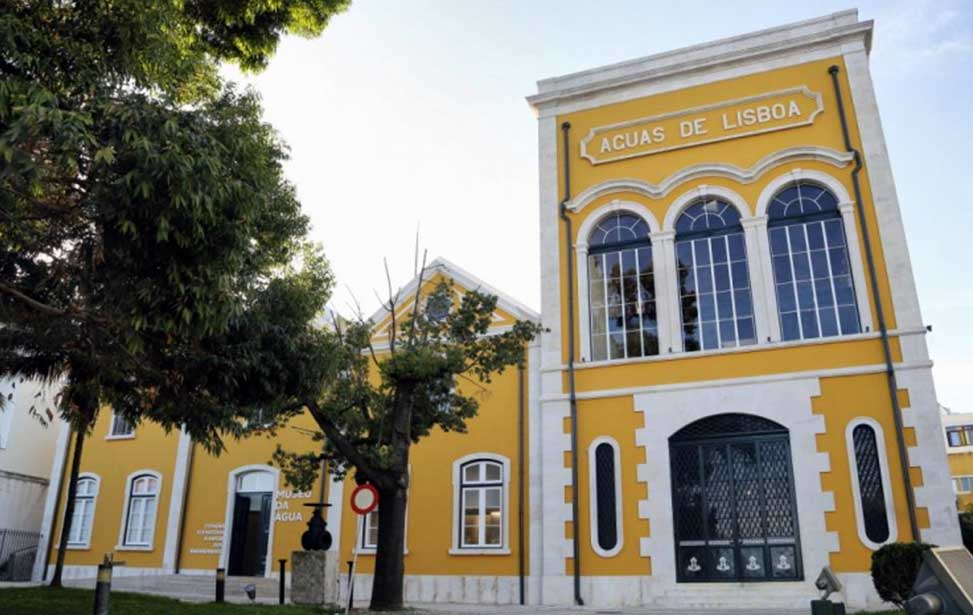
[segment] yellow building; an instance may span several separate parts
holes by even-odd
[[[943,416],[947,451],[950,474],[952,478],[957,508],[961,511],[968,510],[973,503],[973,412],[964,414],[951,414]]]
[[[517,318],[538,318],[545,329],[523,373],[509,371],[484,389],[482,410],[466,435],[436,433],[414,447],[405,563],[407,600],[545,604],[805,607],[820,569],[828,565],[844,583],[842,598],[854,609],[878,604],[868,572],[871,552],[888,542],[918,539],[943,545],[961,542],[942,430],[905,235],[868,67],[872,25],[851,11],[542,81],[529,101],[539,119],[541,316],[501,294],[495,327]],[[290,494],[268,462],[274,441],[254,439],[235,445],[219,460],[200,453],[187,438],[143,426],[132,437],[106,413],[85,453],[86,498],[79,532],[68,556],[70,574],[87,575],[105,551],[125,556],[127,574],[208,573],[223,565],[233,574],[265,574],[298,543],[303,507],[316,493]],[[342,562],[361,551],[355,595],[367,596],[373,523],[358,532],[343,483],[328,483],[329,515]],[[463,288],[493,289],[444,260],[435,267]],[[306,425],[298,421],[279,435],[288,447],[310,446]],[[51,497],[47,523],[61,502]]]

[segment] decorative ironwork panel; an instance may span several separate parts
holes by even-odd
[[[876,543],[882,543],[888,540],[890,531],[885,500],[885,496],[875,431],[870,425],[860,424],[853,429],[853,440],[863,520],[865,533],[868,539]]]
[[[617,496],[615,474],[616,473],[614,449],[609,443],[602,443],[595,448],[595,462],[597,509],[597,541],[600,548],[609,551],[615,548],[618,542],[618,533],[616,513]]]
[[[712,416],[688,425],[672,436],[672,441],[682,441],[709,438],[717,438],[735,435],[769,433],[787,433],[786,429],[773,421],[758,416],[743,414],[732,413]]]
[[[789,439],[786,429],[770,420],[742,414],[730,414],[711,417],[688,426],[669,439],[678,568],[677,579],[681,582],[794,580],[802,577]]]

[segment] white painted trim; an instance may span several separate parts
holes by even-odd
[[[659,225],[651,211],[642,204],[632,201],[616,199],[599,207],[584,218],[577,231],[575,246],[577,270],[578,319],[577,324],[579,332],[579,361],[588,361],[592,355],[590,332],[590,300],[588,272],[588,237],[599,222],[609,215],[620,212],[630,213],[644,220],[648,225],[650,232],[649,241],[659,230]],[[655,254],[656,246],[652,244],[655,292],[657,311],[660,306],[660,275],[655,272],[656,258]],[[659,316],[657,312],[657,325]]]
[[[656,304],[659,350],[659,356],[683,352],[681,325],[681,307],[679,303],[679,294],[675,244],[675,233],[671,231],[660,231],[651,235],[654,277],[656,294],[655,298]]]
[[[267,472],[273,475],[274,488],[271,494],[270,526],[267,541],[267,553],[264,576],[270,576],[273,566],[273,545],[277,496],[280,490],[280,470],[276,467],[264,464],[252,464],[238,467],[232,470],[228,474],[224,523],[224,536],[219,557],[220,567],[228,572],[228,561],[232,534],[233,510],[238,476],[251,472]]]
[[[727,100],[720,101],[686,109],[681,109],[651,116],[632,119],[608,125],[592,127],[580,142],[580,156],[595,165],[608,163],[698,146],[810,125],[823,110],[823,100],[820,92],[813,92],[805,85]],[[689,142],[680,142],[646,151],[634,152],[599,159],[589,152],[587,146],[598,134],[660,122],[666,120],[723,109],[733,106],[753,103],[794,94],[799,94],[815,102],[815,107],[806,118],[796,122],[739,132],[724,132],[723,135]]]
[[[638,363],[685,359],[724,354],[734,354],[765,351],[783,348],[859,341],[881,338],[880,332],[869,332],[842,336],[834,336],[796,340],[781,341],[757,345],[696,351],[684,354],[657,355],[598,361],[578,362],[575,366],[576,370],[600,368],[610,366]],[[924,328],[915,330],[897,330],[889,331],[889,336],[904,339],[908,337],[924,336],[927,332]],[[548,373],[567,370],[566,364],[542,366],[542,372]],[[910,362],[914,363],[926,363],[924,362]]]
[[[780,326],[776,305],[776,292],[768,239],[768,220],[766,216],[757,216],[741,221],[746,239],[747,260],[751,281],[751,293],[758,346],[779,342],[781,338]]]
[[[607,216],[613,213],[622,212],[631,213],[641,218],[648,224],[650,234],[661,231],[659,224],[651,210],[640,203],[631,200],[615,199],[602,205],[587,215],[578,227],[576,234],[575,248],[588,248],[588,237],[598,223]]]
[[[715,185],[700,184],[683,193],[672,202],[668,208],[663,224],[663,231],[674,231],[676,221],[686,208],[702,199],[709,197],[716,197],[724,199],[737,209],[742,219],[752,218],[750,206],[740,194],[728,188]]]
[[[135,433],[136,426],[131,423],[131,432],[126,434],[113,434],[114,424],[116,416],[117,416],[114,410],[112,410],[105,438],[105,440],[123,440],[134,439],[136,434]]]
[[[507,457],[495,453],[485,452],[478,452],[466,455],[454,461],[452,467],[452,498],[453,510],[451,526],[452,532],[450,554],[458,555],[473,554],[485,554],[479,551],[501,554],[510,554],[509,532],[511,511],[510,506],[510,478],[511,464]],[[463,465],[470,462],[480,460],[492,461],[502,465],[502,483],[501,544],[499,548],[461,547],[459,537],[462,526],[460,522],[461,508],[460,498],[461,470]]]
[[[953,475],[952,478],[953,480],[954,490],[957,495],[973,493],[973,487],[964,491],[960,491],[957,485],[956,481],[964,478],[969,479],[973,482],[973,475],[965,474],[959,475]]]
[[[527,356],[527,407],[525,427],[527,431],[527,466],[523,475],[526,481],[528,512],[528,518],[526,526],[528,541],[527,561],[529,565],[526,572],[529,579],[526,603],[535,604],[540,601],[539,580],[544,575],[543,541],[543,509],[541,500],[543,488],[542,441],[541,436],[542,421],[540,403],[541,390],[540,345],[538,340],[534,340],[528,347]],[[524,489],[525,485],[520,485],[519,489]]]
[[[188,476],[193,443],[191,438],[183,425],[180,432],[177,448],[172,490],[170,496],[163,555],[163,568],[175,572],[176,560],[180,542],[183,538],[180,534],[180,527],[189,487]]]
[[[885,363],[851,367],[801,371],[767,375],[742,377],[719,380],[700,380],[658,385],[638,386],[578,392],[576,396],[578,400],[625,396],[634,394],[665,391],[729,386],[739,384],[771,383],[812,378],[820,378],[881,373],[886,371]],[[895,364],[894,368],[897,373],[916,370],[930,370],[933,363],[928,362],[903,363]],[[565,394],[542,398],[542,402],[564,401],[569,397]]]
[[[125,488],[122,513],[117,544],[114,550],[123,551],[154,551],[154,540],[162,504],[163,484],[162,474],[152,469],[139,469],[129,474],[125,480]],[[152,476],[157,479],[155,514],[151,528],[151,532],[148,545],[125,545],[125,535],[130,507],[131,489],[135,478],[144,475]]]
[[[457,283],[466,289],[497,296],[499,308],[512,314],[515,318],[536,322],[540,321],[541,316],[522,303],[492,286],[455,264],[442,257],[438,257],[431,262],[427,264],[423,277],[424,282],[429,280],[435,273],[441,273],[446,277],[454,279]],[[405,285],[399,288],[395,295],[399,297],[400,305],[418,290],[419,276],[417,275]],[[388,314],[387,306],[380,306],[372,315],[369,320],[376,325],[383,321]]]
[[[599,436],[589,445],[588,456],[589,490],[589,525],[591,545],[595,553],[601,557],[606,558],[613,557],[621,551],[624,542],[623,521],[623,485],[621,477],[621,468],[620,449],[616,440],[608,436]],[[599,514],[597,493],[596,460],[596,448],[602,444],[607,444],[612,447],[614,458],[614,484],[616,497],[614,514],[616,518],[617,538],[616,545],[611,549],[605,551],[598,543],[597,531]]]
[[[839,536],[826,528],[826,514],[835,510],[834,493],[821,488],[821,475],[832,471],[828,453],[818,451],[816,437],[826,431],[825,416],[813,413],[812,398],[820,395],[819,379],[809,378],[782,382],[741,384],[702,389],[692,385],[681,390],[656,391],[634,395],[633,404],[636,411],[643,413],[644,421],[636,433],[636,444],[644,448],[646,462],[637,467],[637,479],[646,485],[650,497],[639,501],[639,518],[649,520],[651,535],[640,540],[640,556],[652,558],[654,591],[675,598],[679,593],[689,600],[699,584],[676,583],[676,564],[669,448],[669,438],[684,427],[698,420],[724,413],[739,413],[757,415],[772,420],[788,429],[800,544],[804,580],[792,585],[813,593],[813,581],[819,570],[828,564],[830,555],[839,551]],[[755,596],[761,592],[755,586],[750,586]]]
[[[846,428],[845,433],[850,475],[856,518],[856,526],[859,538],[863,545],[874,551],[882,546],[896,541],[898,532],[895,506],[888,466],[888,459],[885,443],[885,437],[883,428],[878,422],[869,417],[856,417],[849,422]],[[861,479],[857,470],[857,459],[854,448],[853,431],[858,425],[865,425],[872,428],[875,436],[887,518],[889,529],[889,536],[887,540],[877,544],[866,536],[861,497]]]
[[[45,563],[52,539],[51,530],[57,511],[55,505],[63,488],[61,478],[63,468],[72,430],[67,423],[59,423],[61,429],[56,442],[49,479],[48,489],[46,494],[44,510],[41,522],[40,531],[41,535],[39,541],[32,573],[32,581],[38,582],[44,579]]]
[[[842,183],[832,175],[815,170],[794,167],[777,176],[766,184],[758,197],[755,212],[756,217],[767,215],[767,210],[771,201],[780,191],[794,184],[804,181],[818,184],[832,192],[839,203],[851,202],[851,197]]]
[[[709,162],[692,165],[675,172],[656,184],[641,179],[629,178],[612,179],[590,186],[571,199],[567,209],[574,212],[580,212],[596,199],[617,192],[632,192],[651,199],[663,198],[678,186],[688,181],[705,177],[717,177],[729,179],[741,184],[748,184],[759,180],[764,174],[780,165],[799,160],[819,161],[842,169],[854,159],[852,154],[818,146],[795,146],[774,152],[762,158],[751,167],[746,169],[724,162]]]
[[[92,504],[91,527],[88,535],[88,539],[84,542],[72,543],[69,538],[67,545],[67,550],[90,550],[91,538],[96,527],[95,522],[98,498],[100,494],[101,482],[100,476],[91,472],[83,472],[78,475],[78,483],[83,479],[91,479],[95,481],[95,492],[92,498]],[[75,500],[75,506],[77,502],[77,494]]]
[[[338,479],[329,472],[328,476],[330,481],[328,488],[328,503],[332,504],[324,510],[328,529],[332,536],[332,545],[331,549],[336,553],[340,553],[341,543],[341,532],[344,503],[344,478]]]
[[[839,55],[844,47],[854,45],[865,51],[870,48],[872,21],[858,22],[857,11],[852,10],[754,32],[566,75],[538,81],[538,93],[526,99],[542,118],[644,96],[645,85],[665,84],[669,90],[687,88],[689,83],[707,83],[727,78],[725,73],[742,74],[769,70],[768,64],[779,63],[786,65],[803,63],[791,56],[820,52],[825,58]]]

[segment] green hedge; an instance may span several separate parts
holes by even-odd
[[[882,599],[901,607],[912,595],[912,589],[922,563],[923,552],[935,546],[922,543],[905,543],[899,542],[885,545],[872,554],[871,574],[875,588]]]

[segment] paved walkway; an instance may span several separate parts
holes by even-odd
[[[807,615],[808,610],[752,609],[690,610],[682,609],[622,608],[558,607],[534,606],[493,606],[462,604],[438,604],[410,603],[414,615],[428,614],[435,615],[497,615],[539,613],[545,615],[578,615],[586,613],[594,615]],[[113,578],[112,587],[116,590],[165,596],[191,602],[209,602],[214,599],[215,583],[213,576],[171,575],[161,576],[119,577]],[[257,593],[257,602],[265,604],[276,604],[278,600],[278,584],[275,579],[267,578],[227,577],[225,596],[228,602],[249,603],[243,587],[254,583]],[[96,580],[92,579],[65,579],[65,586],[93,588]]]

